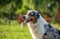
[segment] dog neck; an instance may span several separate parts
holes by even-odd
[[[37,18],[37,22],[41,24],[42,25],[49,24],[48,21],[47,23],[41,15],[38,20]]]

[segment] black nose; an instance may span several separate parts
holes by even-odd
[[[24,21],[26,18],[24,15],[23,17]]]

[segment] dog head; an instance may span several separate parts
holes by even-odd
[[[36,23],[37,21],[38,18],[39,20],[40,15],[38,11],[32,10],[28,10],[26,15],[23,16],[24,21],[25,23],[29,22]]]

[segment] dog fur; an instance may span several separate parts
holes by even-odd
[[[27,14],[25,16],[26,19],[28,19],[30,12],[32,15],[33,11],[34,11],[34,15],[33,16],[35,16],[35,14],[37,14],[38,13],[39,17],[36,19],[37,22],[36,23],[33,23],[30,21],[27,23],[28,28],[29,28],[30,32],[31,33],[33,39],[60,39],[59,31],[58,30],[50,25],[48,22],[45,21],[41,15],[41,14],[40,15],[38,11],[35,10],[28,10]],[[36,16],[38,16],[36,15]],[[55,37],[54,37],[55,36]]]

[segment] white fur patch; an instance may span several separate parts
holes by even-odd
[[[33,38],[34,39],[38,39],[39,38],[40,39],[43,35],[45,32],[44,25],[47,24],[48,24],[40,15],[40,18],[38,19],[36,24],[31,23],[33,24],[29,23],[31,22],[27,23],[27,24],[31,34]]]

